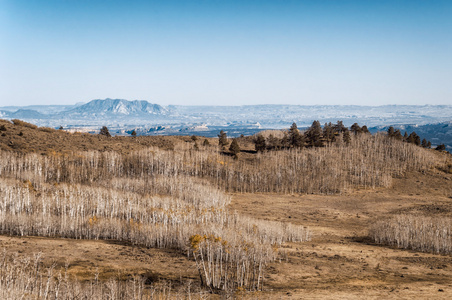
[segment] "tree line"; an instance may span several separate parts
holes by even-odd
[[[348,145],[350,144],[351,136],[362,134],[370,134],[366,125],[361,126],[356,122],[348,128],[344,126],[342,121],[337,121],[336,125],[330,122],[324,124],[323,129],[319,121],[315,120],[309,128],[303,132],[299,130],[295,121],[289,129],[283,131],[283,136],[280,138],[272,134],[266,137],[260,133],[254,139],[255,151],[275,150],[279,150],[295,148],[300,148],[323,147],[335,142],[341,141]],[[431,148],[431,142],[420,138],[414,131],[408,135],[406,131],[403,136],[400,130],[390,126],[387,131],[387,137],[425,148]],[[435,150],[445,150],[445,145],[438,145]]]

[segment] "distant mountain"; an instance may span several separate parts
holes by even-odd
[[[47,119],[48,117],[34,110],[26,109],[20,109],[14,112],[8,111],[2,110],[4,111],[0,111],[0,117],[4,118],[15,119]]]
[[[262,129],[279,129],[288,128],[295,121],[299,128],[305,128],[311,125],[314,120],[318,120],[323,124],[329,122],[335,123],[340,119],[345,126],[350,126],[355,122],[361,125],[366,125],[376,131],[385,130],[391,125],[400,127],[408,131],[416,131],[421,137],[429,140],[434,144],[444,143],[450,147],[452,143],[449,129],[452,118],[452,105],[394,105],[372,106],[346,105],[286,105],[282,104],[268,105],[221,106],[209,105],[200,106],[180,105],[163,106],[143,100],[130,101],[122,99],[99,99],[75,105],[36,105],[23,107],[15,106],[0,107],[0,118],[9,119],[20,119],[41,126],[57,128],[61,126],[72,130],[95,131],[103,126],[107,126],[112,133],[114,129],[118,135],[133,130],[143,135],[196,134],[201,131],[203,135],[216,136],[220,130],[224,130],[230,136],[236,136],[242,134],[252,134]],[[439,123],[443,125],[426,125]]]
[[[77,104],[75,105],[40,105],[18,106],[8,106],[2,107],[0,108],[4,111],[11,112],[15,112],[19,110],[33,110],[38,112],[42,114],[45,114],[50,115],[60,113],[60,112],[69,110],[77,106]]]
[[[116,115],[123,116],[133,116],[156,115],[163,115],[167,113],[167,109],[157,104],[152,104],[144,100],[137,100],[131,101],[120,99],[110,99],[108,98],[104,100],[93,100],[85,104],[76,107],[68,111],[62,112],[61,115],[72,116],[70,117],[79,116],[112,116]]]

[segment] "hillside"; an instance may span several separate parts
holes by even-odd
[[[445,144],[448,150],[451,151],[452,149],[452,121],[451,121],[434,124],[416,125],[398,125],[392,126],[396,129],[401,130],[402,134],[406,131],[408,134],[414,131],[419,135],[426,139],[431,141],[433,145]],[[379,127],[370,128],[370,132],[384,131],[388,130],[389,126],[377,126]]]
[[[33,152],[45,154],[55,151],[62,152],[95,150],[102,151],[111,151],[128,152],[153,146],[171,150],[178,141],[189,141],[189,137],[166,137],[162,136],[156,137],[151,137],[141,136],[132,138],[131,136],[117,136],[109,138],[99,135],[95,135],[84,133],[70,133],[63,130],[58,130],[46,127],[39,127],[29,123],[18,121],[14,124],[9,121],[0,119],[0,124],[4,129],[0,130],[0,149],[7,150],[11,150],[24,153]]]
[[[426,149],[379,135],[362,134],[352,135],[349,144],[340,139],[323,147],[256,152],[249,136],[237,139],[242,150],[236,159],[227,150],[218,151],[218,139],[208,139],[210,145],[184,137],[106,137],[37,127],[29,123],[1,121],[5,128],[0,135],[0,251],[0,266],[7,271],[0,274],[0,297],[13,300],[24,293],[36,293],[40,286],[48,286],[49,299],[57,292],[61,295],[83,295],[89,299],[218,298],[282,299],[445,298],[452,297],[452,252],[437,252],[408,249],[377,241],[370,233],[381,223],[392,224],[394,218],[409,216],[446,220],[452,218],[452,156],[447,153]],[[452,226],[443,229],[452,232]],[[441,244],[448,246],[447,238]]]

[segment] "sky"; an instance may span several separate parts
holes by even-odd
[[[0,0],[0,105],[72,104],[103,98],[140,99],[163,105],[236,105],[269,104],[325,105],[334,104],[361,105],[411,104],[452,104],[452,1],[383,0],[367,1],[318,0],[309,1],[251,0],[131,1],[67,0],[47,1]]]

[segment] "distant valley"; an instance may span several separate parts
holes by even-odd
[[[309,127],[314,120],[319,120],[322,124],[342,120],[345,126],[349,126],[356,122],[361,125],[367,125],[372,132],[387,130],[390,125],[407,132],[415,131],[422,137],[429,139],[434,145],[443,143],[452,149],[452,105],[394,105],[372,106],[339,105],[264,105],[226,106],[187,106],[175,105],[163,106],[143,100],[130,101],[122,99],[97,99],[84,104],[80,103],[73,105],[37,105],[21,107],[17,106],[10,106],[0,107],[0,118],[7,119],[19,119],[42,126],[57,128],[61,126],[65,129],[71,131],[97,132],[101,126],[108,126],[112,134],[119,135],[128,135],[134,130],[140,135],[189,135],[194,134],[206,136],[216,136],[220,130],[224,130],[229,136],[250,135],[265,129],[279,129],[288,128],[293,122],[297,123],[299,128]]]

